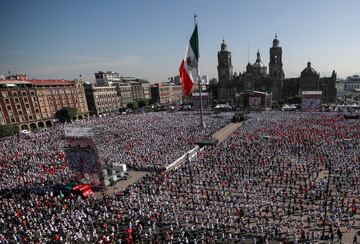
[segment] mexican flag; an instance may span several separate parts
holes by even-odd
[[[198,68],[199,52],[198,31],[197,24],[191,36],[187,49],[185,57],[182,61],[179,69],[180,73],[180,77],[182,81],[182,84],[184,88],[185,96],[188,96],[192,89],[193,84],[198,80]]]

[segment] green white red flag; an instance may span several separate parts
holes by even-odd
[[[199,72],[198,68],[199,52],[198,30],[197,25],[196,25],[188,44],[186,53],[185,57],[182,61],[179,69],[180,75],[180,76],[184,90],[185,96],[188,96],[191,91],[193,86],[196,82],[198,80]]]

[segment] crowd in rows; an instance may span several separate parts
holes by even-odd
[[[216,131],[227,124],[232,117],[232,113],[226,113],[219,116],[209,115],[204,116],[204,122],[206,126],[204,130],[200,129],[200,117],[198,113],[192,112],[178,112],[174,113],[162,112],[157,113],[146,113],[136,114],[129,116],[123,116],[119,120],[119,116],[98,118],[94,120],[84,122],[81,126],[99,127],[100,132],[96,143],[98,152],[105,161],[111,163],[118,162],[127,164],[129,167],[137,170],[156,171],[162,170],[186,152],[194,147],[196,143],[207,138]],[[79,124],[74,124],[74,126],[79,126]]]
[[[58,124],[46,129],[23,136],[10,137],[2,140],[0,146],[0,161],[1,165],[0,176],[0,191],[10,189],[17,192],[38,191],[43,192],[47,188],[70,180],[76,176],[72,170],[83,170],[85,174],[96,169],[93,155],[86,149],[83,154],[79,151],[65,149],[66,144],[64,134],[64,128],[83,127],[100,128],[103,133],[94,136],[96,143],[96,150],[105,163],[124,163],[131,168],[147,170],[160,170],[164,168],[187,151],[194,147],[194,143],[209,136],[215,131],[228,123],[231,117],[231,113],[220,116],[205,115],[204,119],[206,126],[205,130],[201,130],[199,124],[199,114],[194,112],[179,113],[170,113],[162,112],[141,114],[108,116],[64,125]]]
[[[341,239],[344,232],[352,238],[360,226],[359,202],[360,198],[360,121],[345,121],[342,116],[336,113],[313,113],[266,112],[259,114],[254,114],[228,139],[219,145],[203,149],[177,169],[167,172],[149,174],[125,190],[99,199],[71,195],[57,194],[49,188],[45,194],[32,193],[26,198],[0,196],[0,242],[27,242],[32,241],[69,243],[78,242],[119,243],[239,243],[249,238],[266,243],[272,239],[287,241],[309,241],[315,243],[322,239]],[[48,145],[53,147],[53,158],[61,163],[56,141],[49,140]],[[67,174],[65,169],[57,178]]]

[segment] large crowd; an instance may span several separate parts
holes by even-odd
[[[172,113],[160,112],[162,113],[148,113],[128,115],[117,115],[95,118],[64,125],[58,124],[51,128],[43,129],[37,132],[22,136],[9,137],[1,140],[0,149],[0,191],[10,191],[16,193],[33,191],[38,192],[44,192],[50,187],[72,180],[76,175],[70,169],[84,169],[86,173],[94,168],[92,156],[85,153],[81,155],[76,151],[68,150],[68,155],[65,154],[64,128],[75,127],[99,127],[106,132],[99,136],[95,136],[97,151],[105,163],[126,163],[130,168],[148,170],[161,170],[194,146],[196,142],[205,139],[215,131],[229,123],[231,113],[220,116],[205,115],[204,119],[206,127],[203,131],[199,125],[199,114],[195,112],[184,112]]]
[[[272,240],[316,243],[322,239],[341,240],[344,232],[351,233],[351,239],[360,227],[359,203],[360,199],[360,121],[345,121],[339,113],[328,113],[263,112],[254,114],[229,138],[217,146],[205,148],[177,169],[167,172],[149,174],[125,190],[99,199],[70,195],[57,194],[48,187],[43,194],[31,193],[26,198],[0,195],[0,242],[47,242],[70,243],[79,242],[96,243],[240,243],[252,237],[254,243],[267,243]],[[41,161],[53,160],[56,167],[45,167],[54,182],[68,175],[68,170],[60,168],[65,161],[59,149],[58,141],[48,138],[49,134],[37,135],[45,140],[40,145],[24,147],[25,152],[9,138],[2,150],[2,165],[6,165],[5,170],[1,167],[1,176],[7,176],[7,181],[1,180],[1,187],[14,185],[18,181],[25,184],[30,178],[44,188],[48,179],[40,180],[38,175],[46,170],[41,167],[34,168],[31,162],[41,165]],[[20,152],[30,160],[22,169],[16,157]],[[37,153],[43,146],[47,149],[46,160]],[[17,148],[19,152],[4,153],[6,146]],[[17,179],[9,177],[25,173],[26,177]]]
[[[97,142],[97,149],[101,157],[107,162],[125,163],[129,167],[137,170],[156,171],[162,170],[168,165],[181,156],[187,151],[193,148],[195,143],[205,139],[222,127],[229,123],[233,113],[225,113],[220,116],[208,115],[204,115],[204,122],[206,126],[204,130],[200,129],[200,117],[198,113],[192,112],[178,112],[174,113],[164,112],[156,113],[142,113],[129,116],[122,116],[120,120],[118,116],[97,118],[97,119],[85,122],[80,125],[75,123],[74,126],[96,127],[100,127],[104,132]]]

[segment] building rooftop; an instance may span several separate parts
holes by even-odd
[[[3,85],[12,85],[27,84],[33,84],[29,81],[19,80],[0,80],[0,84]]]
[[[71,85],[75,84],[76,81],[74,80],[30,80],[31,83],[35,85]]]

